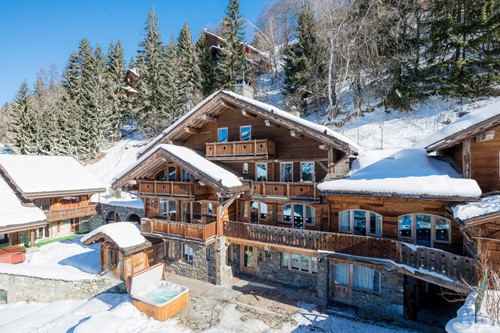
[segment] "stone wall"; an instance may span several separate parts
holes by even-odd
[[[83,232],[87,232],[95,229],[98,227],[108,223],[107,219],[110,215],[114,217],[114,211],[117,215],[117,221],[128,221],[132,215],[136,215],[140,218],[144,218],[144,209],[140,208],[119,206],[99,203],[97,209],[97,214],[84,223],[80,223],[80,230]]]
[[[125,284],[121,281],[104,277],[100,277],[93,280],[85,280],[67,281],[63,280],[24,276],[9,274],[0,274],[0,289],[7,303],[23,301],[50,302],[58,300],[85,299],[104,293],[125,293]]]

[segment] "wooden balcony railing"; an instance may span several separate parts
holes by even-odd
[[[379,259],[387,259],[419,269],[424,269],[458,281],[472,281],[474,277],[474,259],[450,253],[437,249],[420,246],[416,247],[396,240],[363,236],[279,227],[227,221],[224,225],[224,236],[277,245],[295,247],[305,249],[329,251],[339,253]]]
[[[91,216],[96,214],[96,205],[88,205],[88,206],[69,208],[57,210],[44,211],[46,217],[49,222],[58,221],[74,218],[80,217]]]
[[[194,196],[194,183],[190,182],[178,181],[139,181],[138,184],[139,194],[154,194],[161,195],[182,196],[189,197]]]
[[[316,183],[301,183],[279,182],[252,182],[251,191],[251,195],[261,196],[266,197],[284,197],[298,199],[319,200],[319,191]]]
[[[265,139],[260,140],[242,141],[206,143],[206,157],[209,159],[216,159],[221,160],[230,158],[247,157],[253,158],[257,157],[265,159],[275,155],[275,142]]]
[[[141,231],[145,233],[178,237],[183,238],[206,241],[216,236],[216,222],[204,225],[205,224],[195,224],[156,219],[143,219],[141,222]]]

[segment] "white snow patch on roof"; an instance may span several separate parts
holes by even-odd
[[[140,233],[140,231],[137,225],[131,222],[116,222],[99,227],[82,237],[81,242],[83,243],[97,234],[102,233],[106,235],[116,243],[119,247],[124,248],[135,246],[143,244],[146,240]]]
[[[108,194],[104,194],[100,196],[100,202],[112,206],[127,207],[131,208],[144,209],[144,204],[142,200],[135,194],[128,192],[121,192],[121,198],[113,197],[109,196]]]
[[[500,115],[500,100],[499,100],[485,106],[474,110],[444,127],[432,135],[426,138],[415,146],[419,148],[426,148],[446,139],[450,136],[456,134],[484,121],[494,117]]]
[[[457,311],[457,317],[449,321],[444,329],[449,333],[496,333],[500,332],[500,326],[498,323],[494,324],[491,318],[487,315],[485,307],[485,301],[483,301],[482,306],[477,316],[477,320],[476,322],[475,307],[475,300],[478,293],[474,292],[468,295],[463,306]],[[488,291],[485,295],[485,299],[489,297],[495,297],[496,299],[500,299],[500,291]]]
[[[31,207],[23,206],[19,199],[2,177],[0,177],[0,201],[2,204],[2,209],[0,209],[0,227],[3,227],[12,225],[23,224],[41,221],[45,221],[46,217],[42,210],[37,207]]]
[[[84,191],[95,192],[97,189],[101,191],[105,189],[105,185],[100,181],[89,171],[82,165],[72,157],[64,156],[47,156],[25,155],[0,155],[0,164],[5,170],[14,182],[25,194],[29,194],[49,192],[61,192]]]
[[[127,70],[129,71],[134,75],[137,77],[140,77],[138,72],[137,69],[138,68],[133,67],[135,68],[131,68]]]
[[[168,144],[161,144],[143,156],[118,175],[117,175],[115,179],[119,179],[132,170],[157,151],[159,150],[163,150],[170,153],[188,164],[204,173],[214,181],[220,183],[225,187],[229,188],[234,187],[240,187],[243,185],[237,176],[223,168],[201,156],[191,149],[185,147]]]
[[[500,214],[500,195],[491,195],[491,196],[482,197],[481,201],[458,205],[452,207],[454,217],[462,221],[468,220],[477,217],[499,212]]]
[[[320,191],[368,194],[419,196],[444,197],[478,197],[482,194],[476,180],[464,179],[447,163],[428,157],[425,150],[417,150],[409,149],[398,151],[391,155],[384,151],[363,152],[354,163],[350,176],[345,179],[327,181],[318,185]],[[380,159],[376,161],[378,155]]]

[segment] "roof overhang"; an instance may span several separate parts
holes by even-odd
[[[0,233],[8,233],[17,232],[35,229],[47,225],[47,220],[41,220],[43,221],[38,221],[34,222],[19,224],[15,224],[4,226],[0,226]]]

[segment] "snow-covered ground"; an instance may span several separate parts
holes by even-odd
[[[98,244],[87,247],[82,245],[79,237],[70,240],[49,244],[41,247],[39,251],[27,254],[27,260],[22,263],[14,265],[10,264],[0,264],[0,273],[6,273],[45,278],[51,278],[69,281],[87,279],[94,279],[100,270],[100,247]]]
[[[500,300],[500,296],[499,292],[489,291],[486,295],[481,307],[481,308],[476,317],[475,310],[475,303],[477,294],[474,292],[469,294],[464,304],[457,312],[457,317],[448,322],[446,326],[446,331],[449,333],[496,333],[500,332],[500,323],[493,323],[487,314],[485,308],[486,299],[490,297],[494,298],[498,309],[498,304]]]

